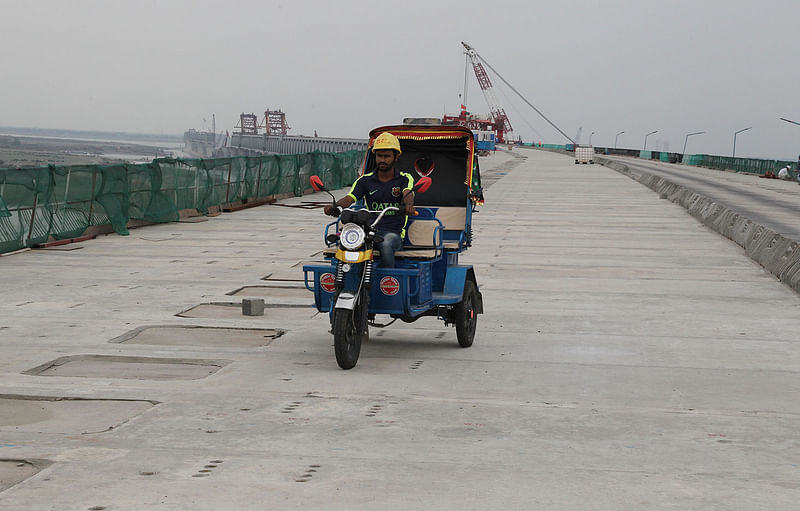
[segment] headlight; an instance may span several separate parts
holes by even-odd
[[[355,250],[362,246],[365,239],[365,232],[361,227],[353,223],[347,223],[342,229],[340,236],[340,242],[345,249],[350,250]]]

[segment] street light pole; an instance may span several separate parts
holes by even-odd
[[[733,150],[732,157],[735,157],[736,139],[738,134],[745,131],[749,130],[753,127],[748,127],[743,129],[739,130],[734,133]]]
[[[687,134],[686,136],[682,154],[685,154],[687,142],[689,137],[692,136],[707,133],[704,131],[700,131],[702,132],[695,132]]]
[[[620,131],[620,132],[616,134],[615,138],[615,142],[614,146],[615,150],[617,148],[617,144],[618,136],[625,133],[625,131]]]
[[[589,141],[589,146],[593,145],[592,144],[591,139],[592,141],[592,135],[596,133],[593,130],[590,134]]]
[[[646,147],[647,139],[649,136],[658,132],[658,130],[655,130],[645,135],[644,143],[643,147],[643,151],[646,151]]]

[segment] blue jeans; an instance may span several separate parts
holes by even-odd
[[[402,241],[399,234],[392,232],[378,232],[385,239],[377,246],[380,253],[380,266],[384,268],[394,268],[395,257],[394,254],[402,245]]]

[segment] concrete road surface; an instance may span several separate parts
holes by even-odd
[[[63,250],[39,250],[0,259],[0,488],[0,509],[119,510],[408,509],[677,509],[718,510],[795,509],[800,501],[800,298],[746,257],[738,246],[703,227],[683,210],[627,177],[598,165],[575,166],[570,157],[546,152],[516,151],[487,157],[481,167],[496,169],[485,207],[475,216],[475,245],[461,260],[474,264],[486,305],[473,348],[459,348],[454,331],[431,317],[373,332],[355,369],[343,372],[336,365],[326,317],[310,309],[311,294],[299,289],[302,262],[319,258],[324,217],[319,209],[284,207],[326,198],[317,194],[191,223],[173,223],[132,230],[130,237],[106,236]],[[264,297],[268,306],[263,317],[242,317],[234,305],[246,295]]]

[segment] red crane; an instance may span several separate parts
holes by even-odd
[[[462,41],[466,56],[472,64],[477,79],[489,107],[492,120],[481,120],[475,116],[470,116],[463,103],[460,116],[445,116],[444,123],[453,122],[475,129],[469,124],[477,122],[486,129],[494,129],[497,133],[497,140],[502,143],[508,139],[513,140],[512,133],[512,127],[505,112],[494,94],[493,86],[483,65],[484,64],[507,86],[550,125],[574,145],[576,142],[520,93],[482,57],[478,53],[474,48]],[[466,80],[467,72],[465,68],[465,87],[464,94],[466,97]]]
[[[265,130],[265,135],[287,135],[290,128],[287,123],[286,118],[286,114],[280,110],[274,111],[268,109],[264,113],[264,118],[261,124],[258,123],[258,117],[252,113],[248,114],[242,113],[240,116],[240,122],[234,127],[239,129],[238,134],[256,135],[260,134],[260,130]]]
[[[490,110],[490,114],[494,123],[497,134],[497,138],[499,142],[504,142],[506,138],[513,139],[512,134],[513,129],[507,116],[504,110],[501,106],[494,93],[493,87],[488,75],[480,61],[478,59],[476,51],[469,45],[462,41],[466,54],[472,64],[476,78],[483,93]]]
[[[277,111],[268,110],[264,112],[264,127],[267,135],[287,135],[290,128],[287,123],[285,114],[280,109]]]

